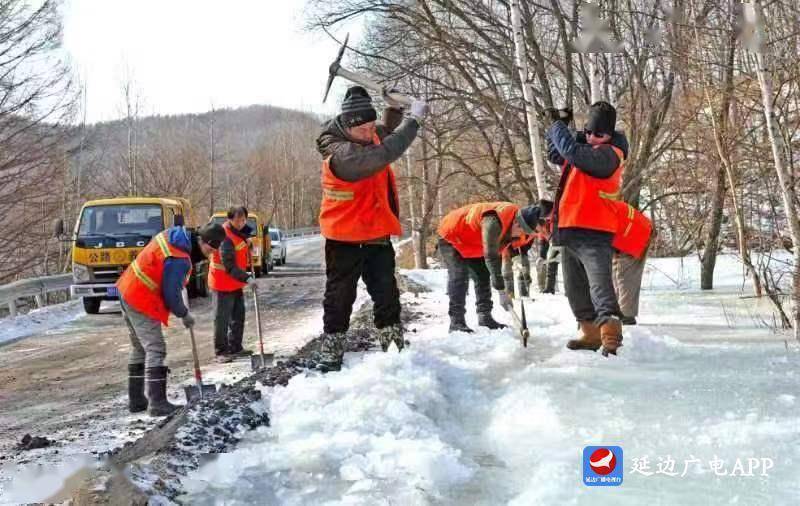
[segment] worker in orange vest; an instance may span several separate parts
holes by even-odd
[[[533,235],[539,223],[539,207],[533,206],[521,211],[518,206],[509,202],[491,202],[471,204],[452,211],[443,218],[438,229],[439,239],[438,248],[448,269],[448,284],[450,331],[473,332],[466,322],[465,300],[470,276],[474,285],[479,326],[495,329],[506,327],[492,317],[492,305],[491,288],[498,290],[502,307],[508,311],[511,307],[511,299],[513,295],[513,279],[510,275],[512,250],[518,252],[526,244],[525,234]]]
[[[129,328],[131,345],[128,369],[129,411],[133,413],[147,410],[151,416],[166,416],[178,408],[167,400],[166,387],[168,369],[165,364],[166,348],[161,325],[167,325],[170,313],[181,319],[186,328],[194,326],[194,319],[184,303],[182,292],[190,277],[192,264],[191,259],[192,242],[188,231],[184,227],[174,226],[156,235],[145,247],[123,273],[117,283],[124,320]],[[219,247],[225,236],[222,226],[211,224],[200,229],[197,243],[204,256],[208,256]]]
[[[615,130],[616,109],[608,103],[600,101],[590,106],[588,122],[583,132],[575,134],[567,128],[573,114],[568,110],[547,110],[545,114],[550,161],[563,167],[555,201],[553,243],[563,250],[562,266],[565,289],[572,311],[579,323],[580,335],[566,344],[569,349],[597,351],[602,345],[604,357],[615,353],[622,344],[622,331],[621,314],[613,285],[612,266],[612,241],[618,226],[615,203],[620,197],[620,180],[629,144],[624,134]]]
[[[319,218],[321,233],[325,238],[326,284],[324,299],[324,332],[317,366],[325,372],[340,369],[359,277],[363,279],[373,302],[374,321],[378,331],[378,339],[383,352],[393,343],[401,350],[405,344],[400,318],[399,292],[395,277],[395,254],[390,238],[401,234],[398,193],[391,164],[410,147],[428,110],[425,101],[416,100],[411,104],[409,116],[404,121],[402,106],[383,94],[388,105],[381,123],[376,123],[377,113],[372,104],[372,98],[362,86],[352,86],[345,94],[340,114],[324,125],[323,131],[317,140],[318,149],[323,159],[321,174],[322,200]]]
[[[613,267],[614,283],[622,316],[621,322],[625,325],[636,325],[639,307],[639,298],[642,278],[647,254],[651,241],[653,228],[651,220],[628,203],[620,201],[617,205],[617,213],[619,225],[612,244],[615,251],[613,259]]]
[[[243,289],[246,285],[256,290],[256,280],[247,270],[252,231],[247,224],[248,210],[242,206],[231,208],[227,214],[227,221],[222,225],[226,236],[219,249],[213,253],[209,266],[208,285],[211,290],[214,304],[214,341],[216,360],[221,363],[229,362],[236,356],[252,354],[251,351],[243,349],[243,336],[245,321],[245,309]]]

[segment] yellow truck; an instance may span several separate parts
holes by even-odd
[[[253,212],[248,212],[248,217],[247,224],[253,232],[253,248],[252,252],[255,276],[259,277],[268,273],[274,268],[274,260],[272,256],[272,251],[270,235],[268,231],[268,226],[264,224],[260,214]],[[210,219],[211,222],[222,224],[227,220],[227,212],[220,211],[214,213]]]
[[[88,201],[83,206],[72,234],[72,263],[73,283],[70,288],[70,296],[82,298],[85,311],[90,314],[98,314],[102,300],[119,300],[115,283],[126,268],[154,235],[173,225],[185,225],[192,232],[194,224],[190,203],[186,199],[174,197],[121,197]],[[190,296],[205,296],[207,292],[206,282],[208,266],[207,261],[194,247],[192,257],[193,266],[191,279],[187,288]],[[64,237],[64,220],[56,220],[54,227],[56,236]],[[194,243],[196,235],[190,234]]]

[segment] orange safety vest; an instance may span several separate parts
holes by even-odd
[[[630,255],[637,259],[641,259],[649,244],[652,231],[652,222],[644,214],[627,203],[620,201],[615,205],[618,218],[619,227],[613,239],[612,247],[621,252]]]
[[[565,162],[563,170],[570,170],[558,206],[558,228],[582,228],[615,233],[617,229],[617,216],[615,203],[620,197],[620,185],[624,164],[624,156],[622,150],[613,145],[606,145],[614,150],[620,161],[619,165],[610,178],[602,179],[593,177],[574,166],[569,167]],[[598,149],[602,145],[598,145],[593,148]]]
[[[227,273],[221,259],[220,248],[213,252],[209,266],[208,281],[209,288],[218,292],[230,292],[242,289],[246,284],[234,278]],[[248,260],[248,249],[247,242],[232,231],[230,223],[226,222],[223,226],[227,237],[234,244],[235,254],[235,262],[236,266],[243,270],[247,270]]]
[[[322,200],[319,218],[321,233],[327,239],[349,242],[362,242],[392,236],[398,236],[402,234],[401,224],[393,209],[400,209],[395,178],[391,165],[386,165],[383,169],[369,177],[355,182],[344,181],[336,177],[330,167],[330,158],[326,158],[322,164]],[[376,134],[372,142],[376,145],[382,143]],[[394,202],[390,202],[390,190]]]
[[[517,205],[507,202],[492,202],[490,203],[478,203],[465,206],[450,212],[442,220],[438,229],[438,234],[458,251],[463,258],[479,258],[484,256],[481,226],[481,221],[484,215],[490,212],[496,212],[502,224],[502,236],[506,235],[511,226],[519,208]]]
[[[184,281],[184,287],[188,283],[191,273],[191,258],[189,254],[174,246],[168,242],[166,230],[155,236],[136,257],[123,273],[116,285],[122,298],[126,304],[140,313],[160,322],[168,326],[169,311],[162,297],[162,284],[164,268],[164,264],[167,258],[186,258],[190,264],[190,268]]]

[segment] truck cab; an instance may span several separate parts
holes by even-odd
[[[118,300],[119,296],[115,284],[122,273],[153,236],[174,225],[191,221],[191,211],[189,201],[179,198],[156,198],[127,197],[88,201],[83,206],[73,232],[72,264],[73,282],[70,288],[71,297],[82,297],[85,311],[90,314],[97,314],[102,300]],[[205,294],[207,270],[207,260],[193,252],[193,271],[188,290],[192,296]]]
[[[248,212],[247,224],[251,230],[253,247],[252,250],[253,264],[253,268],[256,278],[266,274],[272,270],[274,266],[274,261],[272,253],[272,245],[267,228],[264,224],[260,214],[255,212]],[[213,214],[209,221],[222,225],[227,221],[227,212],[219,211]],[[250,265],[248,261],[248,270]]]

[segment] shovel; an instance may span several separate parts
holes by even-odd
[[[264,354],[264,347],[260,313],[256,289],[254,287],[253,292],[253,297],[256,320],[257,332],[259,343],[260,355],[250,355],[251,363],[251,370],[256,371],[272,365],[274,358],[274,354]],[[251,274],[255,280],[252,256],[250,254],[250,260]]]
[[[184,389],[187,400],[187,402],[191,402],[197,399],[203,399],[216,393],[216,386],[212,384],[206,385],[203,384],[195,338],[193,328],[189,328],[194,366],[195,386],[185,386]]]

